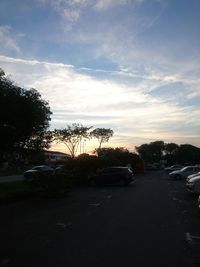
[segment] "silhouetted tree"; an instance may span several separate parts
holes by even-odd
[[[142,144],[141,146],[137,147],[136,148],[137,153],[138,152],[142,159],[148,162],[155,162],[161,160],[159,159],[163,159],[167,160],[167,163],[170,164],[179,163],[184,164],[186,163],[191,164],[195,164],[200,163],[200,148],[194,146],[189,144],[184,144],[178,145],[174,143],[165,143],[162,141],[157,141],[147,144]]]
[[[142,144],[141,146],[137,147],[136,146],[136,151],[138,152],[142,159],[143,159],[148,162],[158,162],[161,158],[162,157],[165,146],[163,141],[156,141],[148,144]]]
[[[129,150],[123,147],[111,148],[113,147],[107,147],[109,148],[104,148],[96,149],[95,152],[96,153],[99,155],[97,156],[104,160],[105,164],[110,165],[119,165],[124,166],[129,164],[132,166],[136,165],[137,164],[141,161],[138,155],[129,151]]]
[[[64,143],[67,147],[70,153],[72,158],[74,158],[77,152],[82,139],[86,139],[85,140],[90,138],[89,131],[92,127],[88,127],[84,126],[81,124],[77,123],[73,123],[72,126],[68,125],[67,128],[63,129],[56,129],[52,132],[53,136],[56,141]]]
[[[109,127],[108,129],[104,128],[97,128],[95,129],[90,133],[91,137],[97,138],[99,141],[99,150],[101,147],[102,143],[108,142],[110,138],[111,137],[112,137],[114,133],[113,130],[112,131]]]
[[[167,143],[166,145],[165,143],[165,148],[164,149],[166,154],[175,155],[177,152],[179,148],[179,146],[177,144],[173,143]]]
[[[181,164],[186,163],[195,164],[200,163],[200,148],[194,146],[189,144],[181,144],[178,149],[176,157],[178,162],[183,163]]]
[[[7,151],[11,151],[15,148],[29,148],[38,149],[45,148],[49,147],[50,138],[47,134],[47,129],[49,126],[50,117],[51,113],[50,108],[48,102],[42,99],[40,94],[34,89],[25,89],[18,86],[12,81],[6,77],[4,71],[0,68],[0,150],[5,152]]]

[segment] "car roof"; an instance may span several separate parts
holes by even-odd
[[[35,168],[40,167],[50,167],[47,165],[39,165],[32,167],[34,168],[37,167]]]

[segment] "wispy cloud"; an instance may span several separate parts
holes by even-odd
[[[61,16],[62,20],[62,24],[64,28],[66,31],[70,31],[75,23],[78,21],[82,14],[86,11],[95,12],[93,11],[100,12],[104,12],[108,10],[112,9],[116,7],[129,5],[132,7],[141,5],[142,3],[146,1],[147,0],[36,0],[36,2],[41,4],[42,5],[51,5],[58,13]],[[158,1],[156,0],[152,0],[156,2]]]
[[[121,6],[129,4],[133,5],[137,5],[141,4],[146,0],[99,0],[94,4],[94,8],[99,11],[104,11],[117,6]]]
[[[18,39],[24,35],[20,34],[14,34],[11,27],[7,25],[4,25],[0,26],[0,51],[1,53],[9,51],[16,51],[14,52],[20,53],[20,48],[18,44]]]

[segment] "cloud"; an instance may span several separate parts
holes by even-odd
[[[16,35],[12,33],[12,29],[11,27],[7,25],[2,25],[4,26],[0,26],[0,51],[1,53],[9,51],[14,51],[18,53],[20,53],[20,49],[18,43],[18,39],[23,36],[22,34],[18,34]]]
[[[200,114],[200,110],[193,106],[181,106],[175,102],[165,100],[152,94],[148,89],[150,85],[155,87],[158,83],[167,85],[170,79],[160,76],[151,78],[142,81],[136,85],[132,84],[118,83],[113,80],[101,80],[84,73],[72,66],[59,63],[52,63],[44,61],[18,59],[1,56],[0,59],[1,66],[7,74],[12,74],[12,79],[27,87],[34,87],[41,93],[43,98],[49,101],[53,113],[51,128],[58,128],[63,127],[74,122],[80,122],[88,126],[112,128],[115,133],[110,144],[124,146],[133,146],[149,141],[147,140],[163,139],[169,141],[179,140],[179,142],[183,141],[184,137],[192,143],[196,145],[197,137],[199,137]]]
[[[62,24],[65,31],[69,31],[72,30],[73,26],[80,18],[82,14],[86,11],[87,13],[96,11],[97,12],[104,12],[119,6],[125,6],[130,5],[133,7],[139,5],[141,5],[145,0],[36,0],[37,3],[44,6],[51,5],[56,12],[61,16],[62,20]],[[155,1],[157,0],[152,0]]]
[[[129,4],[134,5],[141,4],[145,1],[143,0],[98,0],[94,5],[94,9],[98,10],[99,11],[104,11],[117,6],[123,6]]]
[[[91,0],[35,0],[41,5],[47,6],[49,5],[61,16],[62,20],[62,24],[65,31],[70,31],[72,28],[75,22],[78,21],[79,18],[83,9],[89,6],[90,6],[93,1]]]

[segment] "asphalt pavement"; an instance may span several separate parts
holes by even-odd
[[[22,175],[6,175],[8,176],[3,175],[5,176],[0,176],[0,183],[4,183],[11,182],[21,181],[25,180],[25,177]]]
[[[83,267],[164,267],[190,267],[199,266],[198,251],[200,247],[198,240],[200,233],[199,225],[200,219],[200,212],[197,206],[196,197],[191,195],[187,192],[183,181],[170,181],[164,171],[160,171],[137,175],[135,184],[127,187],[113,186],[74,188],[69,196],[63,199],[34,198],[0,206],[0,212],[1,216],[0,225],[1,246],[0,253],[0,266],[11,267]]]

